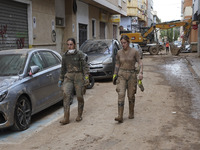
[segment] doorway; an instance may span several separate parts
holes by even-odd
[[[79,24],[79,48],[87,39],[87,25],[85,24]]]

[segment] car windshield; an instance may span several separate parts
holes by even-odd
[[[0,76],[8,76],[17,75],[21,73],[22,73],[24,66],[25,62],[25,58],[26,59],[24,55],[20,54],[7,54],[5,55],[0,55]]]
[[[112,54],[112,41],[110,40],[104,40],[102,41],[89,41],[84,43],[80,48],[84,53],[89,54],[94,54],[92,53],[99,54],[103,54],[107,55],[108,54]]]

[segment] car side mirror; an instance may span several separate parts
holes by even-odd
[[[30,69],[29,73],[28,73],[30,76],[37,73],[38,71],[39,73],[40,68],[37,66],[31,66]]]

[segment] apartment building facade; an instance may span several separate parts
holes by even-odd
[[[155,24],[154,20],[154,16],[153,5],[153,0],[147,0],[147,26],[150,27],[154,22]]]
[[[61,53],[65,50],[66,46],[66,40],[70,37],[76,38],[77,43],[77,49],[86,39],[97,39],[112,38],[119,39],[119,28],[120,16],[126,16],[126,0],[41,0],[0,0],[0,50],[6,49],[21,48],[41,47],[50,48],[55,50]]]
[[[193,0],[193,21],[196,21],[196,23],[195,27],[198,31],[198,39],[197,42],[198,40],[197,44],[198,42],[197,46],[198,56],[200,56],[200,1],[198,0]]]
[[[183,19],[188,19],[192,18],[193,6],[193,0],[182,0],[182,19],[185,20]],[[197,51],[197,46],[198,42],[197,44],[198,36],[198,30],[194,28],[193,27],[193,26],[192,26],[188,41],[190,42],[188,43],[191,43],[193,53],[195,51]],[[192,24],[194,25],[194,23]]]
[[[120,25],[123,26],[124,29],[129,31],[133,32],[133,33],[138,31],[139,29],[139,27],[143,27],[146,26],[147,22],[147,7],[146,0],[127,0],[127,16],[121,17],[121,20]]]

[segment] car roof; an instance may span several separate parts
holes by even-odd
[[[0,54],[15,54],[13,53],[18,54],[26,54],[39,50],[50,50],[50,49],[36,48],[27,49],[29,48],[25,49],[16,49],[6,50],[2,50],[1,49]]]

